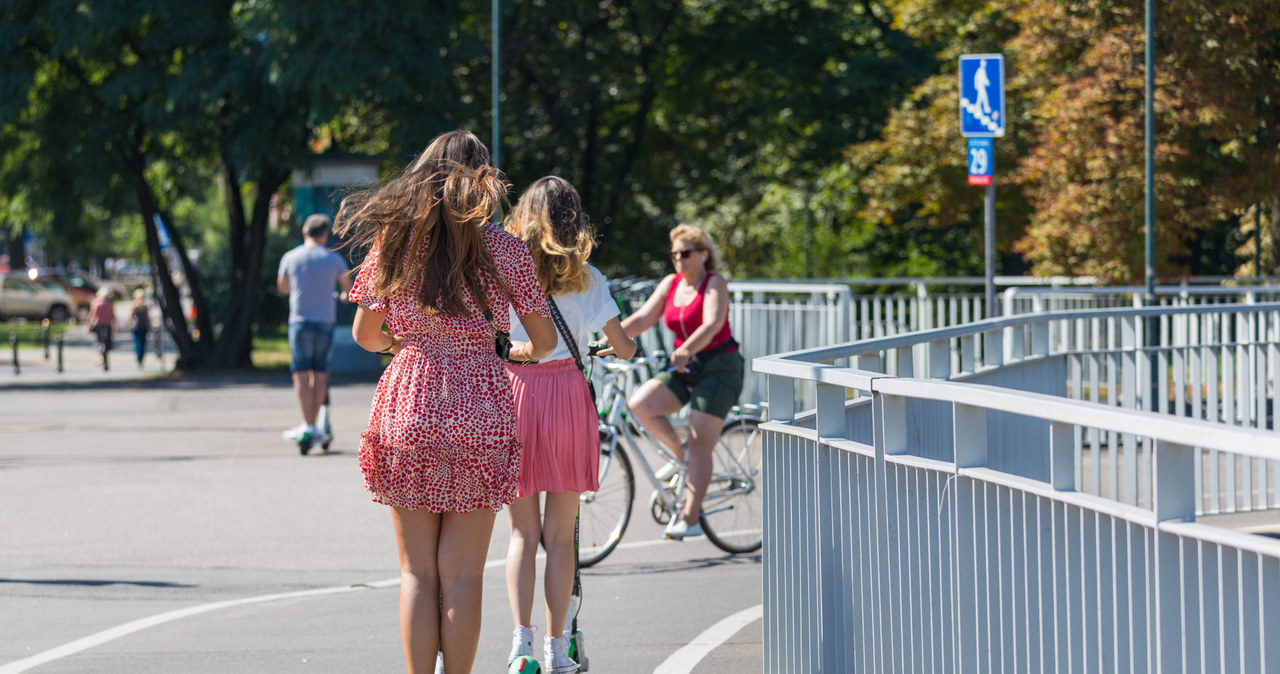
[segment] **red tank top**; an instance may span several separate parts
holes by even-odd
[[[675,333],[675,348],[679,348],[702,324],[704,297],[707,285],[713,274],[707,273],[698,288],[696,296],[689,304],[680,307],[674,306],[674,298],[677,287],[682,281],[682,277],[675,275],[667,292],[663,316],[665,325]],[[729,341],[733,337],[727,316],[720,330],[701,351],[706,351]],[[730,347],[727,351],[736,352],[736,348]]]

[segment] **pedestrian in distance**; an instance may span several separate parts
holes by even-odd
[[[284,432],[284,438],[307,448],[314,441],[324,442],[323,431],[316,426],[317,417],[326,395],[336,313],[334,289],[341,288],[340,299],[344,299],[352,284],[346,263],[342,256],[326,247],[331,225],[331,219],[325,214],[314,214],[307,217],[301,229],[304,240],[302,244],[287,252],[280,260],[277,278],[277,288],[289,297],[288,339],[293,387],[302,415],[302,423]]]
[[[372,500],[390,506],[401,571],[400,608],[401,636],[408,672],[432,672],[441,649],[445,672],[471,672],[480,635],[483,570],[496,513],[515,498],[520,458],[512,393],[502,360],[536,361],[552,353],[556,332],[527,246],[489,221],[507,190],[506,182],[489,163],[489,151],[473,133],[460,130],[438,136],[397,178],[344,199],[336,230],[368,251],[357,275],[350,299],[359,304],[353,327],[354,340],[365,349],[393,356],[375,391],[367,430],[362,435],[358,459]],[[512,308],[530,340],[511,342],[509,335]]]
[[[544,672],[559,674],[577,671],[577,664],[568,655],[569,640],[568,615],[575,568],[574,527],[581,493],[597,490],[600,451],[597,413],[582,365],[592,333],[602,330],[618,356],[629,359],[636,351],[636,343],[624,333],[606,278],[587,261],[595,245],[595,236],[576,190],[564,179],[549,175],[531,184],[505,222],[507,231],[525,242],[532,256],[540,285],[546,293],[558,330],[556,349],[539,364],[506,366],[515,398],[518,437],[523,447],[516,499],[509,508],[511,534],[507,558],[507,588],[515,627],[509,663],[533,656],[532,610],[536,570],[535,558],[540,538],[546,549],[544,576],[547,629],[544,642]],[[518,325],[513,327],[512,338],[527,339]]]
[[[621,323],[628,335],[634,337],[662,321],[675,333],[675,348],[670,357],[671,367],[642,384],[628,400],[629,407],[642,424],[687,465],[687,491],[680,516],[673,517],[665,531],[666,538],[676,540],[703,535],[700,523],[701,506],[712,474],[712,452],[726,420],[742,391],[745,364],[728,322],[729,297],[726,279],[718,273],[718,254],[711,239],[700,227],[680,225],[670,231],[671,257],[676,272],[665,277],[640,309]],[[678,412],[685,404],[690,404],[688,447],[683,446],[667,415]],[[659,477],[674,475],[674,465],[660,468]]]
[[[139,287],[133,291],[133,300],[130,313],[130,331],[132,335],[136,360],[139,368],[143,367],[144,356],[146,347],[147,336],[152,327],[148,308],[145,301],[145,291]]]
[[[113,348],[113,343],[116,321],[114,306],[114,293],[109,287],[100,287],[90,305],[87,326],[87,330],[95,336],[95,343],[98,354],[98,365],[102,367],[107,357],[107,352]]]

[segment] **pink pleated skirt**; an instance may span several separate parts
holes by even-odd
[[[523,447],[516,496],[523,498],[539,492],[594,492],[598,487],[599,446],[598,419],[585,378],[571,358],[532,365],[507,365],[515,403],[517,436]]]

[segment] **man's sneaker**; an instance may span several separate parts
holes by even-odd
[[[281,434],[285,440],[292,442],[301,442],[312,438],[310,427],[304,423],[298,426],[285,431]]]
[[[532,658],[534,654],[533,647],[533,627],[520,626],[513,629],[513,635],[512,649],[508,659],[509,665],[519,657],[527,657]]]
[[[546,637],[544,644],[544,674],[570,674],[579,671],[578,664],[568,656],[569,638],[562,636],[553,637]]]
[[[667,526],[664,532],[666,538],[672,540],[682,540],[685,538],[702,536],[703,532],[700,523],[688,524],[682,518],[677,517]]]
[[[322,441],[325,437],[325,433],[319,428],[313,425],[307,425],[306,430],[309,438],[314,441]]]

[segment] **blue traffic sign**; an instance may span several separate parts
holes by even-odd
[[[968,181],[970,185],[992,185],[994,170],[994,140],[990,138],[968,138]]]
[[[961,56],[959,62],[960,90],[960,122],[962,135],[966,137],[1003,137],[1006,126],[1003,56],[999,54],[970,54]]]

